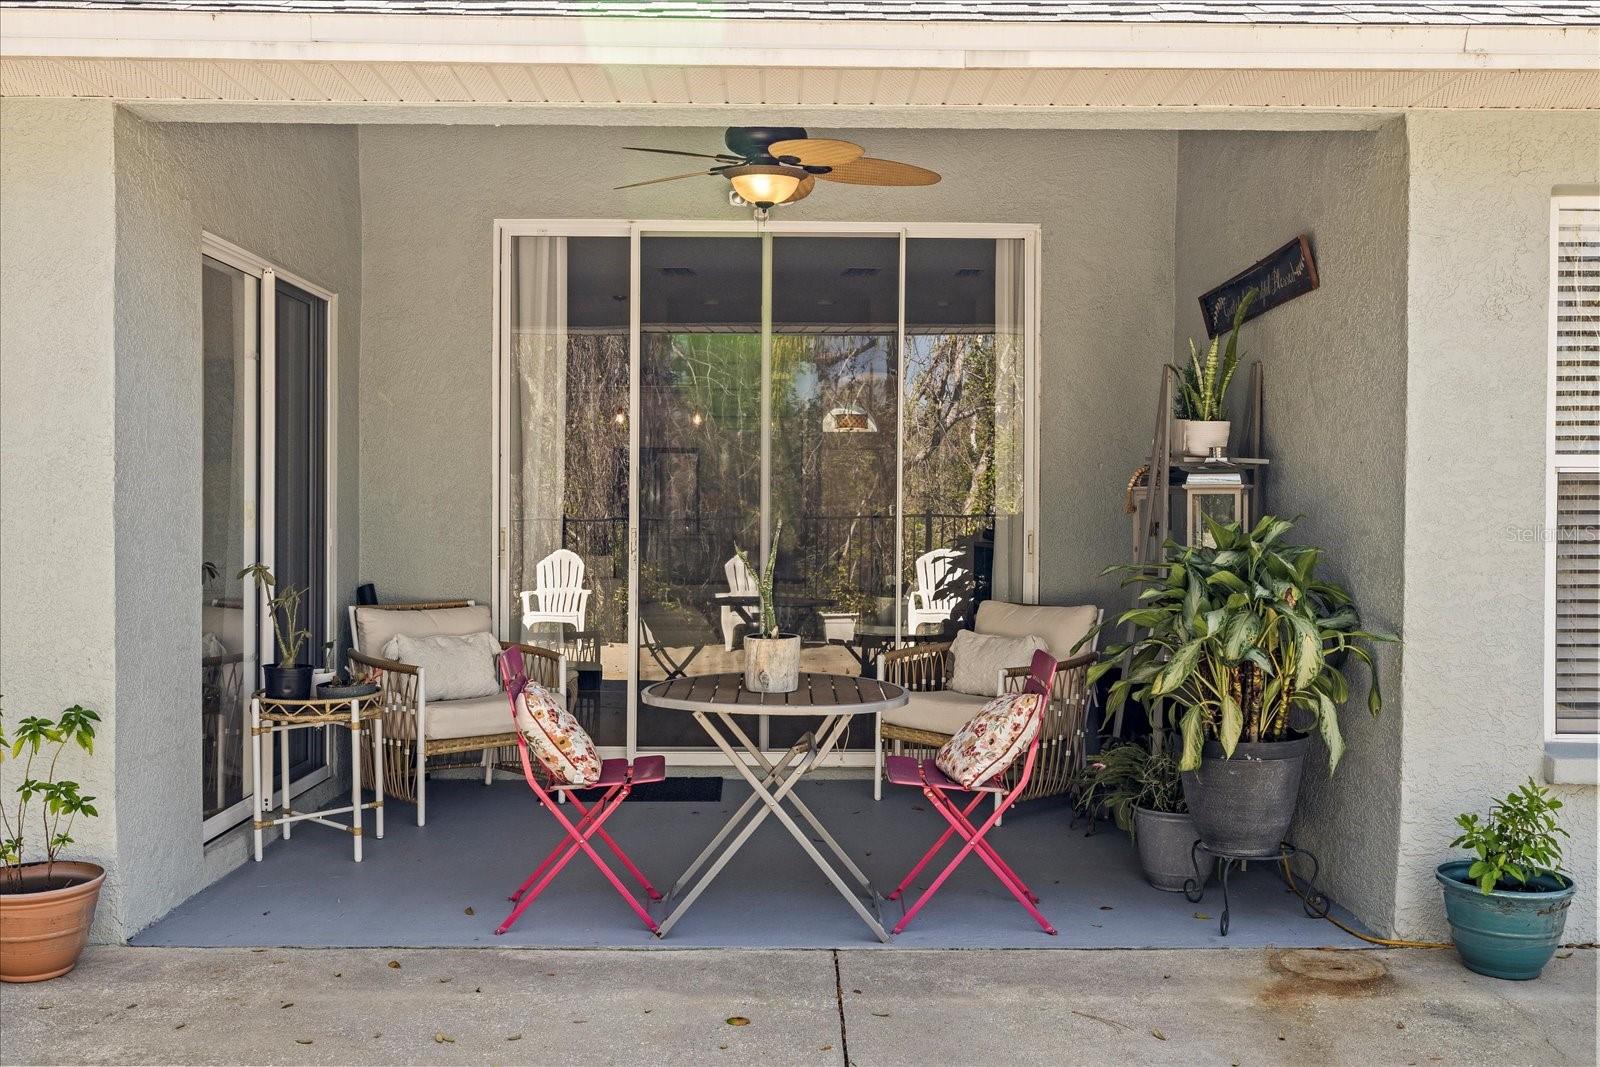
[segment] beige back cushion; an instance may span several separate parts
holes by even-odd
[[[463,607],[413,610],[387,609],[381,606],[362,606],[355,609],[355,637],[358,650],[368,655],[382,656],[384,647],[394,638],[402,634],[414,637],[441,635],[462,636],[493,630],[491,610],[486,604]]]
[[[1073,655],[1073,647],[1096,623],[1099,609],[1092,605],[1064,606],[1014,604],[990,600],[979,605],[974,628],[977,633],[1019,638],[1034,635],[1041,637],[1052,655],[1061,661]],[[1080,652],[1090,651],[1087,645]]]

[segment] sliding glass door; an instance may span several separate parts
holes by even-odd
[[[506,635],[564,650],[576,671],[575,706],[600,745],[619,750],[700,749],[706,744],[691,719],[640,705],[638,689],[664,677],[743,670],[742,641],[758,620],[753,585],[740,551],[757,570],[776,540],[778,623],[803,638],[802,669],[835,674],[875,674],[880,653],[905,642],[947,639],[971,621],[984,598],[1024,601],[1033,597],[1031,395],[1035,237],[1027,227],[987,233],[976,227],[844,229],[774,224],[763,231],[698,224],[501,224],[498,603]],[[582,628],[540,619],[542,567],[560,549],[578,558],[590,608]],[[810,723],[780,720],[761,739],[771,747],[787,747]],[[870,749],[869,731],[852,731],[847,748]]]
[[[306,590],[298,623],[310,632],[301,661],[321,663],[333,625],[330,577],[331,525],[329,510],[329,398],[332,295],[291,281],[248,252],[208,236],[201,260],[202,487],[201,644],[202,834],[207,840],[249,818],[254,782],[248,778],[248,701],[259,683],[259,666],[275,658],[270,623],[257,588],[237,576],[244,567],[261,560],[273,570],[279,589],[294,587]],[[325,738],[317,731],[297,731],[290,743],[292,791],[298,792],[328,777]]]

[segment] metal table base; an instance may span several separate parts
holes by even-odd
[[[881,921],[881,900],[864,874],[794,791],[795,785],[835,748],[852,716],[848,714],[825,715],[817,729],[806,734],[774,764],[727,711],[696,711],[692,715],[752,789],[752,793],[687,869],[663,901],[671,910],[656,932],[664,937],[770,814],[776,817],[881,943],[891,940]],[[786,803],[819,837],[854,882],[853,886],[823,854],[786,808]],[[759,778],[729,740],[733,738],[761,771]],[[715,855],[715,859],[696,880],[696,873]]]

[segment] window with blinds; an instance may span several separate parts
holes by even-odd
[[[1552,350],[1550,451],[1554,530],[1550,537],[1553,626],[1553,728],[1557,736],[1600,736],[1600,197],[1557,197],[1553,207]]]

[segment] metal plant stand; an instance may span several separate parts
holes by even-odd
[[[1208,879],[1202,867],[1201,853],[1212,858],[1221,887],[1223,903],[1219,924],[1219,935],[1228,936],[1230,922],[1229,877],[1235,867],[1242,869],[1250,861],[1271,862],[1284,880],[1300,897],[1307,917],[1326,918],[1330,908],[1330,901],[1315,885],[1319,869],[1318,860],[1312,852],[1283,841],[1276,852],[1241,854],[1222,853],[1207,849],[1198,838],[1191,847],[1191,861],[1196,875],[1185,882],[1183,893],[1190,903],[1199,903],[1203,898]],[[1310,876],[1303,878],[1293,874],[1293,862],[1303,856],[1310,865]]]

